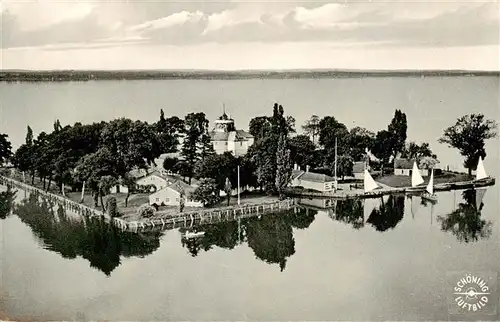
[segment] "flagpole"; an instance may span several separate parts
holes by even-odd
[[[237,169],[237,182],[238,188],[237,193],[238,201],[238,205],[240,205],[240,167],[238,164]]]
[[[334,170],[335,174],[334,173],[335,179],[335,189],[336,191],[338,186],[337,173],[337,136],[335,139],[335,166]]]
[[[84,201],[85,184],[85,180],[83,183],[82,189],[81,200],[80,202],[83,203]]]

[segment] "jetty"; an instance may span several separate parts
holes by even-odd
[[[410,188],[412,187],[400,187],[396,188],[394,187],[384,186],[378,189],[366,192],[360,189],[352,190],[340,190],[329,192],[321,192],[305,191],[294,189],[290,189],[286,191],[287,196],[305,198],[317,198],[340,199],[350,199],[355,198],[364,199],[377,198],[385,195],[396,194],[405,194],[409,193],[413,194],[423,192],[427,189],[425,186]],[[446,191],[472,189],[495,185],[495,178],[488,177],[484,179],[458,182],[434,184],[434,191]]]

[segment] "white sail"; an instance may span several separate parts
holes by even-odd
[[[364,172],[364,191],[367,192],[371,191],[379,187],[379,186],[372,177],[368,171],[368,170],[365,169]]]
[[[428,193],[433,194],[433,170],[431,170],[431,174],[429,182],[426,189]]]
[[[416,162],[415,161],[413,166],[412,173],[412,187],[415,187],[423,183],[424,183],[424,181],[421,175]]]
[[[480,180],[488,177],[488,176],[485,170],[483,163],[482,157],[479,157],[479,159],[476,172],[476,180]]]

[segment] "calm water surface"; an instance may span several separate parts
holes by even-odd
[[[0,294],[0,310],[16,317],[24,316],[55,320],[79,319],[142,320],[448,320],[446,273],[450,271],[500,271],[499,186],[488,187],[480,206],[476,205],[475,194],[459,192],[440,193],[437,205],[422,205],[419,198],[394,197],[355,203],[338,203],[336,209],[321,211],[303,208],[293,212],[201,227],[207,234],[197,241],[184,241],[179,230],[135,235],[116,231],[110,227],[55,210],[18,192],[12,214],[0,220],[2,288]],[[252,116],[268,113],[273,101],[280,101],[300,124],[311,114],[334,115],[347,124],[351,122],[376,130],[386,126],[396,108],[401,108],[408,115],[410,140],[429,141],[442,163],[459,165],[461,161],[452,150],[436,143],[436,139],[455,118],[472,111],[480,112],[498,121],[498,78],[465,78],[410,78],[319,80],[178,81],[109,82],[44,84],[0,84],[0,125],[19,145],[24,138],[27,122],[37,130],[50,130],[55,117],[63,123],[83,122],[124,116],[154,121],[161,107],[169,114],[182,115],[193,110],[204,110],[210,118],[216,117],[223,101],[242,128]],[[488,142],[485,164],[488,173],[498,178],[499,141]]]

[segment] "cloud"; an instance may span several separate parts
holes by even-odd
[[[349,1],[341,3],[279,2],[266,3],[229,1],[203,2],[68,2],[41,0],[36,2],[4,2],[2,6],[2,48],[41,46],[45,48],[65,44],[70,47],[80,43],[82,47],[101,46],[115,46],[141,42],[150,45],[174,45],[179,46],[209,43],[231,43],[250,42],[269,43],[292,42],[326,42],[337,46],[373,44],[386,47],[413,46],[418,47],[478,46],[499,44],[499,2],[377,2],[361,2]]]

